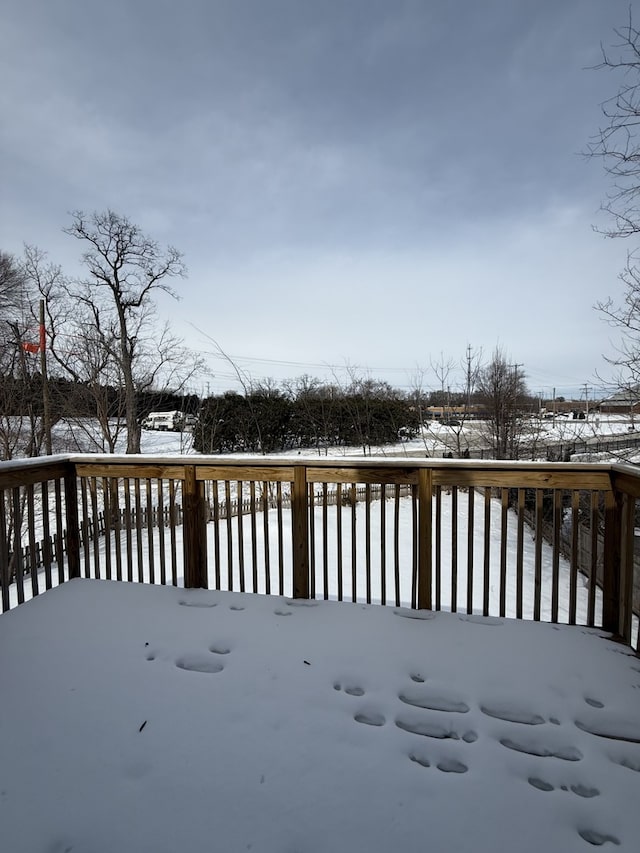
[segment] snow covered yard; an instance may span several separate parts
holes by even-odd
[[[82,579],[57,587],[0,618],[2,713],[0,720],[0,838],[7,853],[202,853],[206,851],[371,851],[518,851],[570,853],[601,845],[637,851],[640,829],[640,660],[598,630],[466,615],[109,582]]]

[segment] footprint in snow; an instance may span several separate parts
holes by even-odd
[[[577,831],[582,839],[595,846],[601,846],[608,842],[620,846],[620,841],[615,836],[590,829],[581,829]]]
[[[394,609],[393,613],[396,615],[407,619],[421,621],[428,621],[434,619],[436,615],[435,611],[418,610],[414,610],[407,608],[401,608],[399,609]]]
[[[348,684],[344,686],[339,682],[335,682],[333,686],[335,691],[342,691],[346,694],[351,696],[358,697],[365,695],[365,690],[361,687],[354,685]]]
[[[471,730],[467,731],[462,734],[450,726],[428,719],[423,718],[419,719],[414,718],[398,717],[395,721],[395,725],[402,730],[416,735],[438,739],[443,739],[462,740],[467,743],[471,743],[476,741],[478,736],[476,732]]]
[[[354,717],[355,721],[365,725],[380,727],[386,723],[385,717],[381,714],[374,712],[359,712]]]
[[[401,702],[412,706],[429,710],[441,711],[455,713],[469,713],[469,706],[459,698],[449,695],[449,696],[436,693],[427,693],[417,689],[400,692],[398,696]]]
[[[610,755],[609,758],[611,762],[635,772],[640,772],[640,758],[635,758],[623,755],[614,756]]]
[[[560,786],[560,790],[566,791],[570,791],[580,797],[589,799],[600,795],[600,791],[596,788],[580,784],[569,785],[571,786],[564,785]],[[529,784],[539,790],[546,792],[550,792],[556,790],[555,786],[551,783],[538,777],[528,777]]]
[[[598,737],[632,743],[640,743],[640,724],[638,720],[626,717],[618,717],[611,715],[598,714],[586,719],[579,719],[575,721],[576,727],[582,731]]]
[[[525,708],[518,707],[514,704],[508,703],[483,704],[480,707],[481,712],[487,716],[499,719],[503,721],[516,723],[533,726],[543,724],[546,722],[543,717]]]
[[[460,774],[468,772],[468,767],[463,763],[455,759],[444,759],[437,764],[438,769],[443,772]]]
[[[552,757],[567,761],[578,761],[582,759],[582,753],[575,747],[567,745],[549,746],[537,740],[516,740],[508,738],[502,738],[499,742],[505,747],[511,750],[537,757]]]
[[[431,765],[429,760],[426,756],[419,753],[413,752],[409,754],[409,759],[423,767],[429,768]]]
[[[436,766],[441,772],[462,774],[467,772],[469,768],[464,763],[455,759],[447,758],[438,762]],[[431,763],[426,755],[416,752],[409,753],[409,759],[413,762],[418,764],[423,767],[427,768],[431,767]]]
[[[220,673],[223,669],[223,665],[213,658],[194,654],[192,655],[185,655],[177,659],[175,663],[176,667],[187,671],[203,673]]]

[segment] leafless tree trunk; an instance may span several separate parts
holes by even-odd
[[[79,211],[72,214],[72,224],[64,231],[83,243],[86,279],[71,282],[60,276],[38,276],[43,257],[36,258],[33,274],[47,300],[50,352],[60,371],[84,387],[94,403],[105,448],[114,451],[124,423],[127,453],[140,453],[141,430],[137,399],[140,391],[164,389],[178,393],[201,366],[199,361],[166,326],[158,328],[154,297],[159,290],[177,298],[169,283],[170,279],[184,276],[186,271],[181,254],[171,246],[164,250],[125,217],[110,210],[86,216]]]

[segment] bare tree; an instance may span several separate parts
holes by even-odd
[[[455,419],[456,423],[452,425],[456,440],[456,449],[458,456],[469,455],[469,441],[464,437],[465,448],[462,447],[465,430],[465,425],[471,416],[471,400],[476,388],[481,367],[482,349],[474,350],[471,345],[467,345],[466,354],[461,365],[464,371],[464,384],[463,389],[464,403]]]
[[[411,397],[418,411],[420,433],[428,456],[438,454],[442,452],[449,453],[455,452],[457,456],[469,455],[469,443],[466,427],[471,411],[471,400],[475,391],[482,353],[481,349],[475,350],[468,344],[465,356],[459,364],[442,353],[437,361],[431,360],[431,369],[435,375],[439,386],[438,390],[432,391],[430,396],[432,403],[440,408],[441,414],[440,423],[433,427],[428,427],[428,419],[424,417],[423,404],[424,395],[423,384],[425,371],[418,367],[412,381]],[[451,375],[456,368],[461,368],[464,372],[462,381],[456,381],[452,388]],[[448,431],[444,432],[440,425],[447,425]]]
[[[487,412],[488,437],[491,442],[496,459],[518,459],[520,444],[524,421],[528,406],[528,397],[524,374],[520,369],[521,365],[510,363],[503,351],[496,348],[490,362],[479,370],[477,382],[477,391],[479,400]]]
[[[86,216],[80,210],[72,214],[72,223],[64,232],[84,243],[86,248],[82,258],[88,274],[84,280],[70,282],[59,279],[46,290],[52,354],[59,367],[77,382],[82,382],[94,399],[103,436],[110,450],[114,449],[123,418],[126,431],[126,453],[140,453],[141,430],[136,396],[142,391],[160,387],[179,392],[200,367],[199,362],[171,332],[168,325],[158,329],[155,296],[159,290],[177,298],[169,283],[171,279],[184,276],[186,271],[181,255],[173,246],[163,250],[136,225],[124,216],[108,210]]]
[[[614,381],[619,393],[623,391],[630,402],[631,411],[640,400],[640,270],[629,256],[626,268],[620,276],[625,288],[622,304],[616,304],[611,297],[599,302],[595,306],[607,323],[618,330],[620,334],[619,342],[614,346],[613,354],[604,356],[605,360],[614,370]]]
[[[33,357],[32,351],[37,348],[30,339],[33,320],[30,313],[30,295],[27,281],[20,263],[11,255],[0,251],[0,459],[7,460],[15,457],[38,456],[43,446],[43,435],[39,388],[38,362]],[[0,497],[5,538],[8,542],[12,541],[17,527],[25,527],[24,512],[26,501],[26,489],[13,491],[6,489]],[[16,553],[9,554],[7,570],[9,579],[13,578],[16,568]],[[20,495],[16,505],[16,494]]]
[[[455,361],[450,358],[445,359],[444,355],[441,351],[439,360],[435,361],[431,360],[431,368],[435,375],[440,387],[440,393],[439,404],[442,408],[443,416],[444,419],[448,418],[450,407],[450,375],[455,367]]]
[[[607,229],[597,229],[609,237],[635,237],[640,231],[640,31],[634,25],[630,8],[628,20],[624,27],[614,30],[618,40],[609,50],[602,48],[602,61],[595,69],[605,70],[620,77],[617,93],[600,105],[605,123],[590,142],[587,151],[588,156],[600,159],[613,184],[602,207],[610,216],[613,224]],[[634,401],[640,400],[640,272],[636,250],[627,252],[626,266],[619,277],[623,285],[623,300],[610,298],[596,303],[595,308],[610,325],[620,331],[621,338],[612,355],[604,358],[615,371],[614,383],[629,397],[632,407]]]
[[[0,323],[4,324],[13,316],[17,308],[21,305],[22,295],[25,284],[24,276],[20,267],[12,255],[0,251]]]
[[[426,370],[417,363],[414,372],[410,378],[410,399],[417,415],[418,427],[418,434],[424,445],[427,457],[435,454],[430,446],[428,425],[429,427],[429,418],[426,411],[427,405],[426,393],[424,385]]]
[[[40,400],[40,375],[38,371],[38,363],[32,356],[39,350],[39,344],[32,341],[34,318],[31,313],[31,296],[28,279],[20,262],[11,255],[0,252],[0,458],[9,459],[14,457],[38,455],[42,447],[43,436]]]
[[[638,200],[640,193],[640,141],[638,137],[638,130],[640,123],[640,31],[634,26],[630,8],[628,21],[625,26],[614,31],[619,41],[609,50],[602,48],[602,62],[595,67],[620,74],[622,78],[617,93],[600,105],[606,123],[590,141],[586,152],[588,156],[601,159],[606,171],[613,179],[613,186],[602,207],[613,219],[613,226],[601,231],[610,237],[630,237],[640,232]]]

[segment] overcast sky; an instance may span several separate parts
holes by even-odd
[[[489,356],[498,344],[525,371],[531,391],[584,394],[584,382],[592,386],[613,334],[592,308],[595,301],[622,292],[617,278],[632,244],[603,238],[592,229],[609,223],[599,209],[608,185],[600,163],[579,156],[602,122],[599,103],[616,92],[619,80],[610,72],[589,70],[629,16],[627,0],[196,0],[1,0],[0,11],[0,249],[20,255],[24,242],[38,245],[71,274],[79,272],[79,243],[62,233],[72,210],[113,210],[126,215],[163,244],[172,244],[184,253],[190,277],[179,285],[181,302],[159,306],[190,345],[208,355],[214,338],[253,378],[344,375],[344,366],[409,388],[422,367],[426,387],[439,385],[428,365],[442,358],[461,363],[468,344]],[[233,385],[226,362],[209,356],[210,372],[199,385],[217,391]]]

